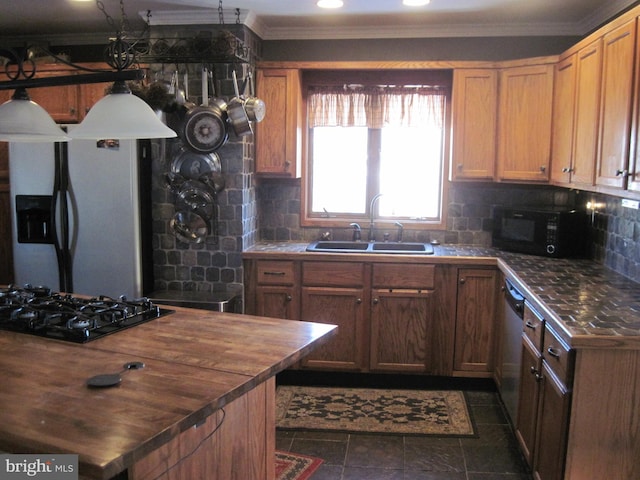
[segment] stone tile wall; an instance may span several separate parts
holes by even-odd
[[[257,241],[257,210],[254,184],[254,146],[253,135],[238,137],[230,130],[228,143],[215,152],[220,156],[221,170],[225,180],[225,187],[218,195],[218,235],[210,235],[201,243],[186,243],[179,240],[171,233],[170,222],[175,212],[174,195],[167,187],[165,177],[171,168],[171,162],[181,141],[177,139],[155,141],[152,172],[153,222],[154,290],[171,290],[195,292],[206,292],[230,290],[237,291],[242,289],[243,281],[242,250]],[[250,64],[239,63],[214,64],[207,67],[213,69],[220,88],[217,95],[227,100],[235,95],[231,75],[235,69],[240,85],[249,69],[254,69],[259,49],[259,43],[251,31],[234,31],[254,53]],[[188,72],[190,100],[201,105],[201,72],[204,65],[200,63],[178,65],[181,79],[184,72]],[[175,68],[153,64],[152,69]]]
[[[491,246],[492,210],[495,205],[512,205],[516,204],[574,206],[579,199],[577,193],[566,189],[544,186],[525,186],[487,183],[477,184],[451,184],[448,197],[447,226],[445,230],[416,230],[404,229],[404,241],[428,241],[435,239],[442,243],[487,246]],[[326,229],[300,227],[300,181],[269,180],[261,182],[257,189],[257,195],[259,207],[259,231],[261,240],[292,241],[310,241],[318,239]],[[352,230],[346,225],[344,229],[330,229],[333,239],[350,239]]]

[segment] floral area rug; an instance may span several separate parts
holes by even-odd
[[[322,430],[346,432],[409,435],[430,435],[475,436],[475,430],[463,392],[454,390],[405,390],[279,386],[277,390],[276,403],[277,407],[276,424],[278,428],[289,430]]]
[[[288,452],[276,451],[276,480],[306,480],[310,478],[312,474],[316,471],[323,462],[323,460],[318,458]]]

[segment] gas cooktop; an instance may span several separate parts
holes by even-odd
[[[87,298],[54,292],[47,287],[26,285],[20,287],[10,286],[0,288],[0,330],[5,330],[35,335],[78,343],[84,343],[152,320],[173,312],[172,310],[162,309],[155,305],[147,298],[128,299],[123,296],[116,299],[105,296]]]

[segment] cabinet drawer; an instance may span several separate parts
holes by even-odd
[[[543,347],[544,319],[535,309],[525,302],[523,325],[523,331],[525,335],[535,347],[539,353]]]
[[[304,262],[302,268],[302,280],[304,285],[335,287],[358,287],[364,285],[364,263],[324,262]]]
[[[553,372],[565,385],[569,390],[572,381],[574,366],[574,352],[563,342],[559,339],[557,335],[549,325],[545,325],[544,342],[544,347],[542,353],[543,357]]]
[[[373,264],[373,288],[402,288],[425,289],[433,289],[435,284],[435,265],[395,264]]]
[[[294,285],[295,277],[295,265],[293,261],[257,261],[257,282],[261,285]]]

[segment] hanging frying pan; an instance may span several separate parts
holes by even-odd
[[[203,73],[203,105],[199,106],[192,106],[186,113],[183,120],[182,137],[188,147],[197,152],[204,153],[212,153],[224,145],[228,138],[227,123],[227,112],[223,111],[219,104],[209,105],[208,88],[208,75],[205,70]]]

